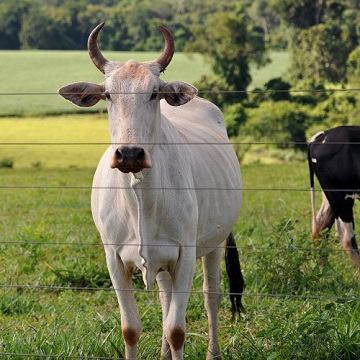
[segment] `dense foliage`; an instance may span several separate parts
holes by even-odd
[[[251,96],[247,111],[248,119],[239,131],[244,136],[240,139],[274,142],[278,143],[277,147],[287,147],[283,145],[293,142],[301,143],[308,139],[317,131],[340,125],[358,124],[360,99],[359,91],[344,91],[348,89],[358,88],[359,83],[360,55],[359,43],[360,37],[359,21],[360,17],[360,3],[355,0],[299,0],[295,1],[289,0],[264,1],[262,10],[265,19],[270,17],[266,14],[276,14],[275,18],[280,19],[280,26],[287,26],[286,37],[287,48],[293,58],[289,71],[283,79],[274,79],[264,86],[264,93],[260,96],[256,94]],[[294,146],[300,149],[305,148],[300,146]]]
[[[249,35],[254,46],[263,39],[270,47],[285,49],[298,32],[293,30],[304,30],[332,20],[348,27],[355,38],[359,35],[359,18],[360,6],[357,0],[253,0],[198,0],[194,1],[186,0],[80,0],[75,2],[71,0],[0,0],[0,49],[83,49],[89,32],[95,25],[102,21],[107,21],[106,35],[101,39],[103,48],[109,50],[158,50],[162,45],[157,35],[156,25],[162,23],[170,27],[177,39],[177,48],[180,52],[188,42],[193,40],[198,31],[206,26],[210,26],[209,17],[223,13],[244,16],[238,9],[244,7],[248,24]]]
[[[156,26],[160,23],[170,27],[176,39],[177,50],[181,51],[186,43],[193,37],[195,27],[205,23],[209,14],[234,9],[236,1],[223,1],[208,0],[204,1],[162,0],[153,1],[147,0],[123,0],[93,1],[81,0],[75,2],[71,0],[0,0],[0,49],[83,49],[89,33],[93,27],[102,21],[106,21],[106,35],[100,39],[102,48],[108,50],[139,50],[144,51],[159,50],[162,46],[161,38],[159,39]]]

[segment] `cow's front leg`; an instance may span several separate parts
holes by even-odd
[[[196,260],[196,252],[195,247],[185,247],[180,249],[180,255],[173,273],[171,274],[172,278],[172,294],[168,314],[163,326],[164,326],[164,331],[167,341],[170,346],[172,358],[174,360],[182,360],[184,348],[186,329],[185,319],[187,306],[192,286],[192,283],[195,270]]]
[[[220,286],[221,276],[220,265],[223,248],[217,248],[202,258],[203,271],[204,275],[204,281],[203,288],[205,300],[205,308],[207,313],[209,328],[209,341],[208,346],[207,359],[221,359],[220,349],[218,339],[218,312],[220,307],[221,297],[221,290]]]
[[[120,308],[121,318],[121,324],[122,332],[125,344],[125,355],[126,359],[136,359],[137,346],[141,333],[141,322],[137,308],[132,287],[132,270],[126,269],[117,252],[111,247],[105,246],[107,264],[112,283],[115,290]]]
[[[172,281],[171,277],[168,271],[160,271],[157,275],[156,279],[159,287],[159,298],[161,303],[162,309],[162,314],[163,324],[166,320],[169,312],[170,303],[171,301]],[[163,330],[163,335],[161,353],[161,359],[167,360],[171,360],[171,352],[169,344],[166,338],[164,328]]]

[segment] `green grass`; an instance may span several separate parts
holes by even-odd
[[[0,116],[9,115],[37,115],[53,113],[72,112],[76,110],[75,106],[64,100],[57,94],[57,90],[62,86],[69,83],[79,81],[85,81],[99,83],[104,80],[103,74],[94,66],[89,57],[87,51],[0,51],[2,66],[0,73],[0,94],[9,94],[0,96]],[[162,76],[162,80],[180,80],[192,83],[208,72],[210,68],[199,54],[190,54],[176,53],[171,64]],[[108,59],[116,61],[126,61],[130,59],[141,61],[155,60],[159,57],[160,53],[128,52],[103,52]],[[104,103],[96,105],[93,109],[101,111],[105,109]],[[23,93],[30,93],[33,95],[20,95]]]
[[[84,81],[99,83],[103,81],[103,76],[92,63],[86,51],[3,51],[0,54],[2,65],[0,73],[0,116],[26,116],[90,111],[86,109],[81,109],[64,100],[57,94],[57,90],[62,86],[71,82]],[[193,83],[200,79],[202,75],[208,74],[211,70],[210,64],[199,54],[193,54],[175,53],[174,57],[166,72],[162,76],[163,81],[178,80]],[[289,54],[281,52],[270,52],[270,58],[274,61],[264,68],[251,70],[253,81],[250,88],[259,87],[272,78],[282,75],[289,65]],[[158,58],[159,53],[129,52],[104,52],[105,56],[110,60],[126,61],[132,58],[139,61],[146,61]],[[102,102],[91,109],[100,112],[105,111],[105,106]]]
[[[0,159],[12,159],[14,168],[28,168],[49,167],[53,168],[84,167],[95,167],[109,142],[107,114],[88,114],[86,115],[75,115],[35,118],[0,118],[0,126],[3,129],[0,134]]]
[[[118,307],[114,292],[110,289],[104,254],[99,237],[92,220],[90,210],[90,190],[94,168],[85,168],[79,162],[79,168],[29,168],[0,169],[1,200],[0,207],[0,277],[2,286],[0,290],[0,353],[27,354],[42,354],[64,359],[70,356],[121,357],[123,353]],[[307,165],[301,164],[267,165],[255,164],[243,166],[244,198],[243,208],[235,229],[246,286],[244,301],[248,313],[242,318],[231,324],[228,298],[224,296],[221,308],[219,328],[223,359],[357,359],[360,353],[359,298],[359,280],[348,257],[343,253],[334,237],[330,236],[323,248],[315,248],[310,239],[310,201],[308,191]],[[139,348],[139,358],[159,358],[161,333],[161,315],[159,302],[156,295],[143,292],[141,277],[135,273],[134,279],[139,309],[143,323],[143,331]],[[195,292],[191,297],[187,313],[188,334],[186,342],[185,359],[205,358],[207,324],[202,295]],[[193,290],[201,291],[202,276],[199,262],[195,276]],[[227,291],[227,282],[224,272],[223,289]],[[2,355],[1,359],[13,359],[19,357]],[[74,157],[77,157],[78,147],[73,147]],[[94,290],[74,290],[78,286]],[[326,264],[322,270],[320,263]]]
[[[251,90],[257,88],[262,88],[265,83],[274,78],[280,77],[284,75],[288,69],[290,65],[291,58],[289,52],[280,51],[274,52],[276,51],[270,51],[269,55],[271,62],[264,67],[259,69],[252,67],[251,72],[252,78],[252,82],[249,88]]]
[[[85,356],[116,358],[123,356],[118,306],[115,294],[111,289],[101,242],[92,220],[90,209],[90,189],[96,165],[109,140],[106,113],[35,118],[1,118],[0,148],[0,358],[5,359],[22,359],[21,354],[40,354],[32,359],[67,359],[71,356]],[[358,359],[360,354],[360,333],[359,276],[332,234],[321,246],[316,248],[310,239],[310,202],[307,163],[269,165],[255,164],[242,166],[244,193],[243,207],[235,229],[246,286],[244,301],[248,313],[232,324],[230,320],[230,305],[227,296],[223,297],[219,320],[220,341],[224,359]],[[142,291],[143,287],[140,275],[134,273],[136,295],[143,324],[143,332],[139,347],[139,358],[159,358],[161,335],[161,315],[159,302],[156,295]],[[201,295],[202,280],[200,262],[198,264],[187,313],[186,359],[205,358],[207,323]],[[224,271],[223,290],[229,291]],[[89,70],[95,77],[96,72],[90,62]],[[89,290],[74,290],[85,286]],[[2,166],[12,163],[14,168]],[[358,209],[355,218],[360,221]],[[71,78],[69,82],[83,79]]]

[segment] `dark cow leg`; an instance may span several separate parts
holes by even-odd
[[[341,243],[343,247],[347,252],[349,256],[352,260],[356,268],[360,271],[360,256],[355,236],[354,229],[354,225],[353,221],[351,222],[345,222],[338,218],[337,225],[339,229],[337,234],[339,234]]]
[[[316,221],[313,221],[313,227],[312,234],[313,240],[317,239],[320,235],[322,231],[326,229],[330,230],[332,227],[334,223],[335,219],[335,215],[326,196],[325,195],[323,191],[322,194],[322,204],[320,209],[316,217]]]

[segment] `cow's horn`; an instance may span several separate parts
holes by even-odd
[[[91,58],[96,67],[103,73],[105,73],[104,67],[108,62],[108,61],[102,54],[97,44],[97,38],[100,31],[103,27],[105,24],[105,22],[102,22],[94,28],[92,32],[90,34],[88,40],[88,51]]]
[[[162,33],[164,37],[165,41],[165,46],[164,50],[162,54],[156,61],[157,62],[161,65],[161,71],[164,71],[168,65],[171,61],[174,53],[175,51],[175,45],[173,36],[169,30],[165,27],[161,25],[157,26]]]

